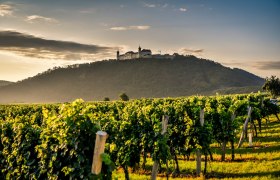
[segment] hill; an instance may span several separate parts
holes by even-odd
[[[14,83],[9,81],[0,80],[0,87],[8,85]]]
[[[37,75],[34,77],[0,88],[0,103],[15,102],[61,102],[70,101],[80,97],[86,100],[102,100],[106,97],[117,100],[120,93],[125,92],[130,98],[153,97],[172,97],[194,95],[200,94],[205,95],[209,95],[225,91],[243,93],[259,90],[264,81],[263,79],[248,72],[238,69],[231,69],[209,60],[197,58],[193,56],[182,56],[178,55],[173,60],[169,59],[146,59],[124,60],[120,61],[112,60],[94,62],[89,64],[73,65],[66,68],[56,68]]]

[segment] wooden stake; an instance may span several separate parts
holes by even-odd
[[[167,128],[169,117],[166,115],[165,114],[162,118],[162,128],[161,135],[163,135],[167,132]],[[158,172],[159,164],[158,160],[156,160],[153,165],[152,173],[151,178],[151,180],[156,180],[156,179]]]
[[[232,161],[233,161],[235,157],[234,152],[234,140],[232,140],[234,139],[230,140],[231,144],[231,149]],[[233,123],[236,116],[234,112],[231,116],[232,123]]]
[[[200,176],[201,170],[201,153],[199,149],[197,149],[196,152],[196,173],[199,177]],[[204,109],[201,109],[200,112],[200,123],[203,128],[204,122]]]
[[[243,142],[245,133],[247,130],[247,128],[249,120],[251,117],[252,109],[253,111],[252,107],[249,107],[248,111],[248,115],[245,121],[242,132],[240,138],[237,148],[240,148]]]
[[[105,145],[106,140],[108,136],[106,132],[102,131],[98,131],[96,134],[95,146],[94,150],[94,154],[93,159],[91,172],[96,175],[100,174],[102,166],[102,161],[101,154],[104,153]]]
[[[157,175],[158,171],[159,164],[158,161],[155,161],[153,165],[152,173],[151,178],[151,180],[156,180]]]
[[[200,123],[202,127],[204,124],[204,109],[201,109],[200,112]]]
[[[197,149],[196,152],[196,172],[197,176],[200,176],[201,170],[201,153],[199,149]]]
[[[167,128],[169,117],[166,115],[164,115],[162,119],[162,130],[161,134],[163,135],[167,132]]]
[[[249,137],[249,147],[253,147],[252,138],[253,135],[251,131],[248,135]]]

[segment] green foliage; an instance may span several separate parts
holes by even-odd
[[[115,167],[123,167],[126,171],[129,167],[134,170],[140,168],[141,156],[145,159],[149,154],[155,160],[165,163],[178,155],[188,155],[196,149],[200,149],[206,154],[210,152],[210,144],[214,142],[228,142],[235,138],[240,126],[246,118],[248,104],[254,108],[253,120],[267,116],[274,112],[267,102],[261,94],[251,94],[247,95],[203,97],[198,96],[185,98],[147,99],[128,101],[86,103],[80,100],[60,105],[21,105],[12,105],[0,106],[0,134],[1,138],[0,149],[0,177],[10,179],[17,178],[24,179],[28,178],[39,179],[89,179],[93,177],[90,172],[96,131],[101,130],[106,131],[109,135],[106,143],[105,152],[102,156],[103,166],[101,178],[109,180]],[[161,120],[164,115],[169,117],[167,132],[161,135],[162,127]],[[200,109],[205,110],[204,125],[200,124]],[[235,114],[234,120],[231,115]]]
[[[59,115],[49,110],[43,110],[44,118],[44,128],[40,134],[41,144],[35,147],[38,153],[39,163],[41,168],[40,177],[46,177],[50,179],[74,178],[85,179],[90,176],[91,163],[92,159],[92,155],[95,137],[95,133],[98,129],[98,127],[94,125],[90,118],[91,112],[91,106],[87,106],[82,100],[77,100],[70,104],[62,105],[59,110]]]
[[[1,173],[8,179],[22,179],[35,178],[39,174],[38,169],[38,164],[39,160],[37,157],[37,153],[33,146],[39,145],[39,138],[41,129],[38,125],[31,121],[25,116],[18,116],[14,119],[6,119],[5,121],[1,120],[1,128],[0,132],[1,136],[0,154],[1,162]]]
[[[217,143],[210,145],[214,149],[213,154],[214,160],[209,163],[210,167],[206,175],[205,179],[209,179],[240,180],[264,180],[279,179],[280,175],[280,150],[279,146],[280,142],[280,124],[274,116],[270,116],[270,122],[268,123],[268,127],[265,126],[262,133],[257,137],[253,137],[253,142],[254,148],[247,148],[247,141],[244,148],[236,149],[236,161],[229,161],[231,155],[229,150],[226,151],[226,157],[227,161],[220,162],[220,157],[221,151],[215,148]],[[192,153],[189,161],[184,160],[182,155],[181,157],[180,155],[179,164],[181,172],[179,177],[172,177],[169,174],[169,179],[176,180],[200,180],[204,177],[198,177],[193,173],[196,169],[196,163],[195,158]],[[150,178],[150,175],[146,173],[132,172],[130,175],[131,179],[140,179],[145,180]],[[123,173],[119,172],[114,172],[113,176],[118,176],[120,179],[124,179]],[[157,179],[167,179],[162,172]],[[150,157],[148,160],[148,166],[152,166],[153,163]],[[170,171],[174,170],[173,166],[168,166]]]
[[[120,99],[120,100],[125,101],[129,101],[129,97],[124,93],[122,93],[119,95]]]
[[[279,78],[275,76],[271,76],[269,79],[268,76],[265,80],[265,82],[262,88],[267,91],[270,92],[274,99],[275,97],[280,95],[280,82]]]
[[[101,154],[101,157],[103,162],[101,176],[102,174],[102,179],[106,179],[111,180],[112,178],[112,174],[116,167],[115,168],[115,164],[111,159],[110,155],[106,153],[102,153],[104,154]]]
[[[109,97],[106,97],[102,100],[105,101],[110,101]]]

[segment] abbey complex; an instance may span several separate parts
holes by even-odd
[[[119,51],[117,51],[117,60],[124,60],[131,59],[148,58],[165,59],[173,59],[175,57],[175,53],[174,55],[165,54],[163,55],[159,54],[155,54],[153,55],[150,49],[141,49],[141,48],[139,45],[138,52],[129,51],[124,54],[121,54],[121,56]]]

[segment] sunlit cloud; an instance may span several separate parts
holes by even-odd
[[[59,21],[53,18],[50,18],[42,16],[36,15],[29,15],[31,16],[27,16],[25,20],[26,21],[30,23],[34,23],[45,22],[52,23],[56,23]]]
[[[127,27],[123,27],[119,26],[117,27],[111,27],[110,30],[120,31],[127,30],[129,29]]]
[[[13,12],[13,10],[12,6],[5,4],[0,4],[0,16],[4,17],[5,16],[11,16]]]
[[[136,30],[145,30],[150,29],[150,26],[129,26],[129,29]]]
[[[117,47],[109,47],[96,45],[86,44],[82,44],[74,42],[54,40],[50,40],[23,33],[12,31],[0,31],[0,50],[9,52],[17,54],[23,56],[36,58],[49,59],[72,60],[96,60],[100,58],[105,58],[114,57]]]
[[[150,26],[144,25],[146,26],[121,26],[111,27],[110,30],[119,31],[134,30],[146,30],[150,29]]]
[[[185,48],[181,48],[180,50],[179,48],[179,53],[187,55],[201,55],[204,51],[204,49],[199,49]]]
[[[185,12],[188,10],[185,8],[179,8],[180,11]]]
[[[224,62],[223,64],[228,66],[241,67],[251,67],[255,69],[262,70],[280,70],[280,61],[259,61],[243,62],[237,62],[231,61],[233,62]]]
[[[222,64],[226,66],[237,67],[242,67],[246,66],[247,68],[248,64],[240,62],[222,62]]]
[[[254,63],[253,62],[252,66],[258,69],[263,70],[280,70],[280,61],[259,61]]]

